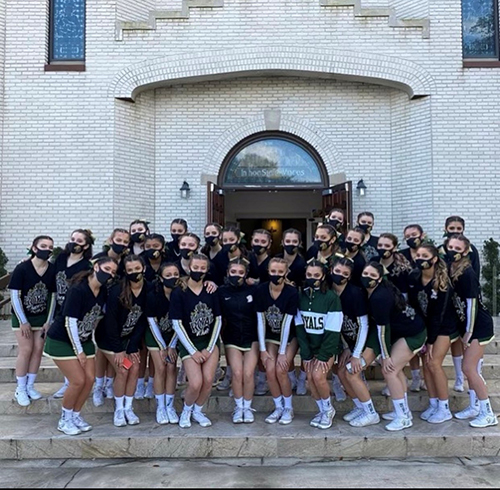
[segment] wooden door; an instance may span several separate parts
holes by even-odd
[[[207,223],[215,222],[223,226],[225,225],[224,191],[224,190],[212,182],[207,182]]]
[[[323,190],[322,195],[323,202],[322,204],[324,217],[334,208],[339,208],[344,210],[347,220],[347,228],[350,228],[352,223],[352,181],[348,181]]]

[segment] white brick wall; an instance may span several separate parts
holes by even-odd
[[[355,17],[352,7],[320,7],[320,0],[289,0],[280,3],[267,0],[227,0],[220,8],[190,8],[190,19],[158,20],[156,30],[125,30],[122,41],[115,41],[116,22],[147,20],[149,8],[177,9],[182,2],[173,0],[87,0],[86,73],[44,73],[47,50],[47,0],[0,0],[0,30],[2,23],[2,7],[6,7],[6,40],[4,56],[0,37],[0,59],[5,67],[5,90],[1,98],[4,117],[0,201],[0,243],[14,266],[35,234],[49,232],[61,246],[74,227],[91,226],[101,243],[114,226],[126,226],[134,217],[154,217],[156,230],[164,233],[171,218],[185,215],[198,233],[205,217],[205,187],[200,180],[201,174],[212,173],[215,163],[208,157],[232,130],[260,117],[266,108],[280,109],[293,127],[318,129],[318,144],[335,157],[330,160],[355,182],[362,177],[369,188],[365,200],[355,199],[354,210],[371,209],[376,213],[376,232],[392,229],[400,236],[405,220],[422,222],[437,239],[446,216],[455,212],[466,217],[468,234],[478,245],[489,236],[500,239],[496,226],[499,197],[498,125],[500,82],[500,69],[462,69],[460,2],[430,2],[426,0],[369,0],[367,7],[394,7],[400,16],[428,16],[431,22],[430,39],[422,39],[422,28],[390,28],[387,17]],[[259,77],[188,84],[185,78],[175,87],[144,91],[133,104],[113,100],[113,83],[119,73],[138,63],[150,64],[154,60],[189,55],[204,58],[221,51],[260,49],[266,64],[265,51],[277,46],[345,53],[345,64],[352,60],[351,50],[365,58],[388,57],[377,65],[376,78],[393,79],[409,62],[433,80],[431,96],[409,102],[407,94],[369,83],[312,79],[273,77],[268,73],[253,73]],[[187,172],[192,175],[189,208],[180,199],[178,190]],[[253,71],[260,66],[242,58],[242,66]],[[221,60],[210,69],[225,78]],[[358,76],[370,76],[364,70]]]

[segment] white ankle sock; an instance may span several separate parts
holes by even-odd
[[[65,409],[63,406],[62,408],[62,417],[64,421],[72,420],[73,416],[73,409]]]
[[[253,399],[248,400],[244,399],[243,402],[243,408],[246,409],[250,409],[252,404]]]
[[[237,408],[243,408],[243,397],[239,398],[234,398],[235,402]]]
[[[363,406],[361,401],[357,398],[353,398],[352,400],[356,408],[362,408]]]
[[[174,395],[166,394],[165,396],[165,400],[166,406],[173,406],[174,399]]]
[[[462,364],[463,356],[452,356],[453,363],[455,371],[455,376],[457,380],[464,380],[464,378],[462,370]]]
[[[373,403],[371,399],[370,399],[366,402],[360,402],[362,406],[362,407],[367,414],[372,415],[376,413]]]
[[[20,390],[25,391],[26,391],[27,383],[27,377],[26,375],[24,376],[16,376],[17,382],[17,386]]]
[[[160,395],[155,395],[155,396],[157,403],[157,408],[165,408],[165,395],[163,394],[158,394]]]
[[[447,399],[445,400],[439,400],[438,403],[438,409],[444,411],[448,412],[449,410],[449,400]]]
[[[283,398],[281,395],[273,399],[276,408],[283,408]]]
[[[125,401],[124,408],[127,409],[132,409],[132,405],[134,398],[133,396],[125,396]]]
[[[124,403],[125,397],[123,396],[119,397],[115,396],[115,410],[122,410],[124,407]]]
[[[201,413],[203,408],[203,405],[194,404],[194,412],[197,413]]]
[[[36,379],[37,375],[36,373],[28,373],[27,376],[27,386],[33,387],[34,384]]]
[[[95,388],[98,389],[102,389],[104,385],[105,379],[104,377],[99,377],[101,378],[95,378]]]

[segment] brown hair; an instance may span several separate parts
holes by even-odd
[[[393,254],[394,262],[399,272],[400,271],[406,271],[410,272],[412,270],[412,266],[406,257],[402,254],[396,251],[394,251]],[[394,234],[390,233],[382,233],[378,238],[386,238],[390,240],[393,244],[395,250],[397,249],[398,245],[398,238]]]
[[[119,297],[120,302],[126,309],[130,310],[132,307],[132,293],[130,283],[126,276],[121,279],[121,291]],[[140,256],[132,254],[133,255],[129,255],[123,259],[124,269],[127,263],[136,261],[141,263],[144,272],[145,270],[145,262]],[[145,287],[145,284],[142,286]]]
[[[432,244],[422,244],[416,250],[423,249],[429,252],[432,256],[432,258],[437,257],[438,259],[435,265],[434,275],[433,282],[433,287],[434,291],[439,292],[437,291],[446,292],[450,288],[451,284],[446,264],[443,259],[440,258],[438,249]]]
[[[456,265],[451,264],[450,273],[450,277],[455,284],[459,278],[468,267],[471,267],[471,262],[468,256],[464,256]],[[459,240],[466,245],[465,254],[470,248],[470,241],[462,234],[454,234],[448,239],[447,243],[453,239]]]

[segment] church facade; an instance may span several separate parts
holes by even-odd
[[[500,197],[500,154],[499,149],[500,79],[497,0],[443,2],[417,0],[0,0],[0,88],[1,130],[0,245],[14,265],[37,234],[49,234],[62,246],[74,228],[91,228],[101,244],[115,227],[125,227],[136,218],[148,219],[152,230],[169,236],[168,225],[173,218],[186,218],[192,231],[201,234],[208,219],[250,227],[267,226],[274,233],[290,225],[301,229],[308,240],[327,205],[344,206],[352,222],[358,212],[369,210],[375,214],[375,234],[389,230],[401,238],[404,225],[417,222],[438,242],[447,216],[455,214],[466,218],[466,234],[480,248],[485,238],[499,238],[497,228]]]

